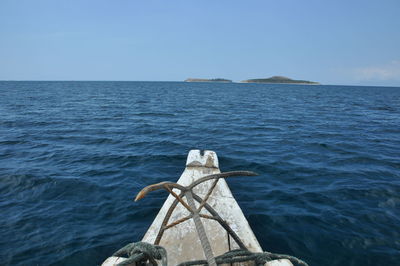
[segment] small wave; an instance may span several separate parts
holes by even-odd
[[[153,113],[150,112],[146,113],[137,113],[133,114],[133,115],[141,117],[143,116],[144,117],[172,117],[176,116],[175,114],[167,113]]]

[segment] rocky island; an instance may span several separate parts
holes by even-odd
[[[232,82],[232,80],[225,79],[221,78],[208,79],[194,78],[189,78],[184,81],[186,82]]]
[[[281,76],[274,76],[269,78],[250,79],[241,81],[243,83],[272,83],[291,84],[303,84],[316,85],[320,83],[316,82],[303,80],[297,80],[291,79],[287,77]]]

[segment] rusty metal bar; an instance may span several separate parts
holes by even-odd
[[[190,213],[194,213],[194,209],[193,209],[183,201],[183,199],[174,192],[173,191],[169,186],[164,187],[182,204]]]
[[[166,230],[181,223],[186,221],[192,218],[194,216],[192,215],[185,217],[177,220],[174,222],[170,224],[165,226],[164,229],[165,230]]]
[[[201,183],[211,179],[221,178],[225,178],[237,176],[257,176],[258,174],[254,172],[248,171],[230,171],[232,172],[227,172],[216,174],[206,176],[199,179],[198,179],[188,186],[187,185],[186,189],[190,190]]]
[[[203,199],[198,208],[197,207],[198,212],[200,212],[204,205],[205,204],[212,193],[215,187],[219,180],[219,178],[218,178],[216,179],[215,179],[212,185],[206,195]]]

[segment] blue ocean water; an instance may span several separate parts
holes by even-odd
[[[398,265],[400,258],[400,88],[375,87],[161,82],[0,82],[0,263],[7,265],[98,265],[115,251],[127,243],[140,240],[157,213],[167,194],[153,193],[138,203],[133,203],[133,197],[145,185],[166,180],[176,181],[183,170],[187,153],[192,148],[215,150],[219,155],[221,170],[252,170],[260,174],[249,182],[239,178],[227,181],[264,250],[298,256],[313,265]]]

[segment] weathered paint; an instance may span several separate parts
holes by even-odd
[[[209,199],[208,202],[230,226],[237,234],[244,244],[250,251],[257,252],[263,252],[243,213],[233,196],[225,180],[220,178]],[[192,219],[180,224],[165,231],[160,243],[160,245],[166,248],[168,255],[168,265],[176,265],[184,261],[204,259],[205,257]],[[218,159],[216,153],[212,151],[205,151],[203,156],[199,150],[191,150],[188,155],[185,169],[177,183],[187,186],[196,180],[207,175],[220,173]],[[215,256],[221,255],[231,249],[239,248],[231,238],[228,242],[228,234],[215,220],[201,219],[205,229]],[[170,194],[146,233],[142,240],[149,243],[154,243],[163,220],[168,210],[174,199]],[[169,222],[170,223],[188,215],[190,213],[179,203],[173,212]],[[211,180],[198,185],[193,191],[201,197],[205,196],[213,181]],[[117,263],[122,262],[122,258],[114,257],[109,257],[103,264],[103,266],[115,265]],[[293,265],[287,260],[276,260],[265,264],[272,266],[280,266]],[[204,207],[200,213],[208,214]],[[244,178],[252,178],[250,177],[241,177]]]

